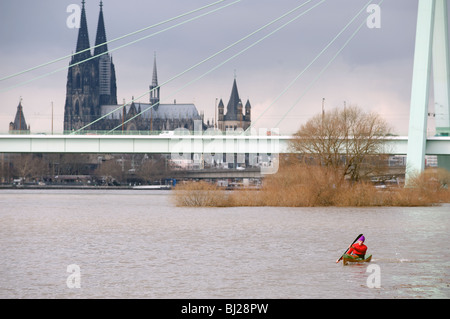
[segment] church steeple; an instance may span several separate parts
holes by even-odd
[[[157,71],[156,58],[156,52],[154,55],[153,75],[152,80],[152,86],[157,87],[158,85]]]
[[[156,54],[155,52],[154,59],[153,72],[152,83],[149,88],[150,88],[150,101],[151,105],[154,105],[154,109],[157,110],[159,105],[160,99],[160,88],[158,84],[157,72],[156,59]]]
[[[91,57],[90,46],[88,31],[86,15],[85,6],[85,1],[83,0],[82,3],[80,26],[77,43],[76,49],[76,53],[83,51],[85,51],[79,54],[78,54],[73,57],[73,63],[79,62],[87,59]]]
[[[242,103],[238,92],[236,80],[235,76],[232,89],[229,101],[227,107],[227,112],[225,116],[226,121],[227,120],[237,120],[238,118],[237,113],[238,115],[238,107],[239,103]]]
[[[103,1],[100,1],[100,11],[99,15],[97,31],[96,38],[94,54],[96,56],[103,53],[108,52],[108,49],[107,44],[101,45],[102,44],[107,42],[105,25],[104,21],[103,12]]]
[[[30,129],[27,125],[23,111],[22,100],[22,98],[21,98],[18,106],[14,121],[10,123],[10,131],[27,131]]]

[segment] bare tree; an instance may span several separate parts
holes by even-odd
[[[48,169],[48,164],[43,160],[41,156],[38,156],[34,154],[20,154],[15,157],[13,161],[14,173],[17,177],[24,178],[22,179],[27,180],[35,178],[40,179],[47,173]]]
[[[375,113],[367,113],[362,111],[359,107],[354,106],[350,106],[343,109],[335,108],[329,112],[316,115],[301,127],[290,145],[293,151],[304,155],[317,164],[330,168],[339,173],[342,180],[348,178],[357,182],[361,177],[370,173],[376,168],[385,165],[380,165],[380,160],[385,159],[381,155],[384,149],[384,137],[389,134],[390,129],[385,120]]]
[[[159,180],[167,176],[166,159],[162,156],[153,156],[150,158],[144,158],[141,163],[136,172],[137,175],[147,182],[152,181]]]
[[[105,161],[95,170],[94,174],[100,179],[104,179],[107,184],[111,183],[114,181],[125,182],[126,180],[127,173],[130,168],[129,162],[125,161],[121,158],[118,160],[113,157],[113,158]]]

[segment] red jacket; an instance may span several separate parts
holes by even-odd
[[[354,244],[353,244],[347,252],[349,255],[353,253],[353,254],[358,255],[358,256],[363,258],[367,250],[367,246],[363,244],[356,243]]]

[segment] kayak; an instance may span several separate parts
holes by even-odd
[[[346,265],[350,263],[357,263],[370,262],[372,257],[372,255],[371,254],[367,254],[363,257],[365,258],[355,258],[355,257],[350,255],[344,254],[343,259],[342,257],[343,263],[343,265]]]

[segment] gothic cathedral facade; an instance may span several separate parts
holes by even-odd
[[[115,69],[112,59],[108,53],[106,34],[103,14],[102,1],[100,4],[100,11],[96,36],[94,54],[91,53],[85,7],[85,3],[83,0],[81,15],[80,26],[76,48],[76,52],[71,59],[67,77],[66,96],[64,115],[64,131],[70,131],[80,129],[101,117],[101,105],[106,104],[117,104],[117,91]],[[101,129],[101,123],[95,123],[87,129]]]

